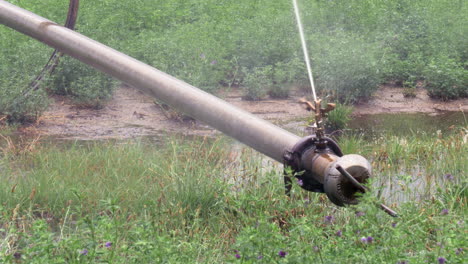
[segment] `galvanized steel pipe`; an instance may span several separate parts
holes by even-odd
[[[4,1],[0,0],[0,23],[5,25],[34,38],[75,58],[130,85],[147,92],[171,106],[201,121],[276,160],[282,162],[284,152],[292,148],[300,138],[293,134],[234,106],[212,95],[113,49],[35,14]]]

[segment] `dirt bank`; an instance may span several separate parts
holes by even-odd
[[[402,88],[391,86],[382,86],[372,97],[369,101],[355,106],[354,114],[357,115],[371,114],[388,113],[425,113],[435,115],[442,112],[451,111],[468,111],[468,98],[449,101],[445,102],[440,100],[434,100],[429,97],[426,90],[421,88],[416,89],[415,98],[407,98],[403,96]]]
[[[84,109],[76,108],[68,99],[61,97],[55,97],[49,109],[40,119],[35,126],[28,128],[41,134],[73,139],[89,139],[126,138],[149,135],[157,135],[165,132],[195,135],[213,135],[217,132],[200,122],[192,120],[181,121],[173,112],[164,110],[154,102],[153,98],[133,88],[124,86],[117,89],[112,99],[101,110]],[[356,106],[355,111],[356,115],[390,112],[421,112],[435,114],[442,111],[449,111],[468,110],[468,99],[446,102],[434,101],[429,98],[424,90],[418,90],[416,98],[404,98],[400,89],[391,87],[383,87],[369,101]],[[285,100],[266,100],[255,102],[241,100],[241,92],[236,89],[219,94],[223,99],[262,118],[270,121],[291,130],[300,129],[302,122],[296,121],[307,116],[308,112],[297,103],[302,94],[296,94]]]

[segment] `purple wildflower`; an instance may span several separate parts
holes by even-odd
[[[281,249],[278,253],[279,256],[283,258],[288,254],[288,253],[282,250]]]
[[[214,60],[209,64],[214,65],[218,64],[217,63],[217,62],[218,61]]]
[[[440,214],[443,215],[447,215],[449,212],[449,210],[447,209],[443,209]]]
[[[367,243],[367,238],[365,237],[363,237],[359,240],[363,243]]]
[[[261,255],[260,254],[257,258],[258,260],[263,259],[263,256]]]
[[[444,178],[449,181],[453,181],[454,179],[453,175],[451,174],[448,174],[444,175]]]
[[[319,252],[320,250],[318,246],[314,246],[313,248],[314,252]]]
[[[303,186],[304,182],[303,184],[303,180],[299,179],[298,178],[297,183],[299,186]]]
[[[13,255],[14,258],[17,259],[21,259],[21,253],[19,252],[15,252]]]
[[[235,258],[238,259],[242,258],[241,257],[240,254],[235,254]]]
[[[342,237],[342,231],[340,230],[336,232],[336,236],[341,237]]]
[[[112,242],[106,242],[105,245],[106,248],[110,248],[112,246]]]
[[[463,248],[457,248],[455,253],[457,254],[455,255],[461,255],[459,254],[463,253]]]
[[[372,236],[368,236],[366,239],[367,243],[369,243],[369,244],[373,242],[374,240],[374,238]]]
[[[394,228],[398,225],[396,224],[398,223],[394,222],[390,225]]]
[[[437,259],[439,264],[445,264],[446,263],[446,259],[444,257],[440,257]]]
[[[354,214],[358,217],[364,216],[366,214],[364,213],[365,212],[359,211]]]
[[[86,249],[82,249],[84,250],[80,251],[80,254],[83,255],[87,255],[88,254],[88,250]]]
[[[203,59],[207,58],[206,57],[204,53],[202,53],[201,55],[200,53],[200,58]]]
[[[331,215],[326,216],[324,217],[324,221],[326,224],[330,224],[334,221],[334,217]]]

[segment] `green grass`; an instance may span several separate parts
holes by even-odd
[[[0,262],[5,263],[396,263],[404,261],[411,263],[438,263],[438,258],[443,257],[450,263],[462,263],[466,253],[466,224],[464,220],[467,199],[466,158],[466,132],[460,131],[443,138],[432,136],[418,138],[385,136],[373,141],[357,137],[341,138],[340,143],[346,153],[356,152],[366,156],[372,161],[374,173],[373,192],[363,196],[360,204],[354,207],[339,208],[330,203],[323,194],[308,193],[295,186],[291,198],[284,196],[281,172],[275,167],[264,167],[260,156],[247,149],[234,152],[226,140],[203,140],[169,139],[163,146],[136,142],[103,142],[54,146],[46,143],[26,148],[28,142],[15,148],[2,141],[3,154],[0,160]],[[380,199],[388,203],[399,213],[400,218],[391,218],[374,205]],[[287,252],[283,258],[279,251]],[[415,184],[422,180],[424,185]]]

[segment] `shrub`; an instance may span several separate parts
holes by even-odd
[[[426,81],[426,87],[431,97],[444,99],[442,100],[454,99],[468,96],[468,70],[462,64],[450,58],[442,56],[434,59],[430,62],[424,73]]]
[[[328,96],[333,100],[353,102],[357,101],[362,98],[369,98],[377,88],[380,81],[379,69],[375,58],[376,52],[376,46],[367,43],[358,36],[352,34],[341,32],[336,32],[329,35],[319,34],[315,34],[309,37],[314,40],[312,47],[312,66],[315,70],[315,74],[316,86],[323,95],[323,97]]]
[[[269,88],[273,86],[272,77],[273,73],[273,69],[270,65],[265,67],[258,67],[251,70],[244,68],[243,71],[245,76],[243,84],[244,86],[244,100],[259,100],[263,98],[266,94],[266,92]]]
[[[332,131],[339,130],[346,128],[347,124],[351,119],[351,115],[353,111],[353,108],[349,106],[343,104],[337,103],[335,109],[328,113],[328,116],[326,120],[326,125],[327,129]]]
[[[278,98],[283,98],[288,97],[289,93],[290,87],[294,85],[302,85],[306,79],[303,77],[307,77],[305,67],[305,63],[295,56],[294,58],[286,62],[279,62],[275,64],[273,71],[273,85],[270,87],[268,92],[271,97]]]
[[[404,89],[403,92],[403,96],[407,98],[412,98],[416,97],[416,85],[417,85],[416,81],[412,78],[410,76],[409,80],[405,81],[403,84]]]
[[[110,77],[68,56],[66,57],[62,57],[58,66],[49,78],[47,87],[49,91],[55,94],[69,96],[78,104],[85,107],[101,108],[103,102],[111,97],[114,87],[114,80]]]
[[[15,75],[10,75],[8,76],[0,76],[0,115],[6,116],[6,119],[11,123],[19,122],[20,123],[31,122],[35,121],[48,106],[47,94],[41,89],[35,91],[28,89],[30,78],[25,78],[25,76]]]

